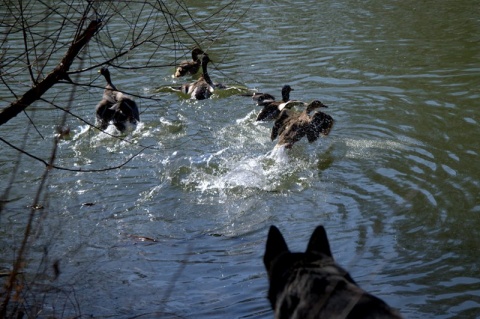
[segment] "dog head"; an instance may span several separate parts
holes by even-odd
[[[345,269],[335,263],[324,227],[319,225],[311,236],[306,251],[302,253],[290,252],[286,243],[278,228],[271,226],[269,232],[266,245],[266,249],[263,259],[269,278],[269,284],[268,298],[275,313],[275,318],[375,318],[402,319],[401,315],[382,300],[361,289],[354,281]]]
[[[291,257],[305,257],[309,255],[313,255],[317,258],[319,254],[324,258],[329,258],[333,259],[328,239],[326,233],[325,228],[321,225],[317,227],[311,236],[305,253],[292,253],[290,252],[283,236],[277,227],[272,225],[270,228],[267,239],[266,249],[263,260],[266,268],[269,274],[275,260],[283,256],[288,255]]]
[[[265,253],[263,259],[268,275],[270,285],[268,295],[272,308],[275,309],[278,296],[282,294],[294,269],[314,267],[329,275],[340,276],[344,278],[355,285],[354,281],[346,271],[336,264],[332,255],[326,232],[324,227],[320,225],[314,231],[311,236],[305,253],[290,252],[286,242],[278,228],[271,225],[268,235]]]

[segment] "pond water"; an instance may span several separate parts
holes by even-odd
[[[406,318],[475,318],[480,314],[480,169],[478,163],[480,148],[480,7],[476,1],[306,1],[299,3],[280,1],[243,1],[229,7],[229,19],[215,13],[230,1],[220,1],[210,5],[197,1],[185,1],[196,19],[212,18],[212,40],[201,43],[214,62],[209,69],[213,80],[240,88],[254,89],[280,97],[280,88],[286,83],[295,88],[290,97],[307,101],[319,99],[330,107],[325,111],[337,121],[329,136],[309,145],[304,139],[287,152],[278,150],[270,139],[271,123],[255,123],[259,109],[250,98],[236,94],[220,94],[203,101],[193,101],[159,88],[181,84],[193,78],[172,79],[175,62],[189,55],[188,50],[156,52],[153,64],[170,66],[135,70],[110,68],[115,85],[128,93],[154,99],[135,97],[141,112],[141,125],[125,136],[129,143],[88,128],[86,124],[70,116],[71,139],[60,141],[56,164],[61,167],[98,169],[119,165],[139,152],[143,151],[120,169],[90,174],[52,169],[37,217],[42,228],[36,229],[28,256],[25,276],[38,283],[27,295],[43,308],[40,317],[52,314],[58,317],[135,318],[273,318],[266,296],[267,279],[262,260],[269,225],[279,226],[292,250],[304,250],[313,229],[321,223],[326,226],[335,259],[366,289],[400,310]],[[7,189],[14,167],[19,167],[9,193],[9,201],[0,216],[0,268],[9,269],[21,241],[25,224],[45,166],[3,144],[0,156],[1,189]],[[45,139],[40,138],[23,113],[0,128],[2,138],[46,160],[49,156],[55,129],[64,113],[40,103],[26,110]],[[77,79],[99,87],[77,89],[71,111],[94,123],[94,107],[101,97],[104,81],[94,71]],[[44,258],[59,262],[61,273],[57,280],[32,278]],[[59,85],[50,94],[60,103],[68,101],[71,86]],[[152,57],[147,44],[143,51],[128,56],[132,64],[143,64]],[[12,101],[6,86],[0,86],[3,107]],[[111,30],[126,27],[111,20]],[[94,44],[88,48],[92,56],[97,55]],[[223,22],[229,27],[214,29]]]

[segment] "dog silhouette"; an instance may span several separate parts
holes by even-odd
[[[277,227],[271,225],[266,244],[266,249],[263,260],[268,274],[269,283],[268,298],[274,311],[276,319],[325,318],[346,318],[350,319],[377,318],[402,318],[400,314],[380,299],[366,292],[357,285],[348,272],[336,263],[333,258],[326,232],[323,226],[318,226],[312,234],[305,253],[294,253],[290,252],[285,240]]]

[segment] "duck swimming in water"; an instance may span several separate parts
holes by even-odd
[[[207,66],[210,61],[208,54],[205,53],[202,58],[202,69],[203,73],[201,77],[196,81],[188,84],[184,84],[181,88],[182,93],[190,95],[192,99],[202,100],[207,99],[212,95],[215,89],[215,85],[212,81],[208,73]]]
[[[306,135],[309,142],[311,143],[317,140],[322,135],[328,135],[334,123],[333,118],[329,115],[322,112],[318,111],[313,114],[309,114],[317,108],[328,107],[316,99],[308,104],[305,110],[301,112],[292,113],[290,110],[283,108],[272,129],[271,137],[272,141],[279,137],[278,142],[276,146],[280,146],[284,145],[288,149],[292,148],[293,144],[297,142]]]
[[[289,109],[296,105],[305,105],[305,103],[301,101],[294,100],[290,100],[290,92],[294,90],[288,85],[284,85],[282,88],[282,101],[275,101],[272,95],[268,94],[260,94],[256,96],[254,95],[253,99],[257,101],[257,105],[263,106],[263,108],[258,115],[256,121],[264,121],[275,120],[279,115],[282,109],[286,108]]]
[[[262,105],[266,102],[264,101],[275,101],[275,97],[273,95],[266,93],[262,93],[257,92],[253,93],[252,99],[255,101],[258,106],[264,106]],[[289,93],[288,94],[289,96]]]
[[[102,67],[99,72],[105,77],[107,84],[105,87],[102,99],[96,106],[96,115],[97,125],[103,130],[105,130],[111,121],[119,131],[123,132],[126,128],[128,124],[136,125],[140,120],[138,108],[134,100],[130,96],[118,91],[114,84],[112,83],[110,73],[107,67]]]
[[[202,50],[198,48],[194,48],[192,51],[192,60],[190,61],[184,61],[179,64],[177,68],[174,76],[176,77],[180,77],[186,75],[188,72],[191,76],[192,75],[196,74],[199,70],[201,65],[201,61],[198,56],[205,53]]]
[[[275,97],[267,93],[254,93],[252,99],[256,102],[258,106],[264,106],[270,103],[276,102],[277,103],[282,103],[279,101],[275,101]],[[282,96],[282,102],[286,102],[290,100],[290,92],[295,90],[289,85],[284,85],[282,88],[281,92]]]

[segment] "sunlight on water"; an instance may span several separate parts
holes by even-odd
[[[85,126],[80,126],[78,130],[74,130],[74,134],[75,133],[72,138],[73,141],[76,141],[83,138],[87,138],[88,133],[91,128],[89,125],[83,125]]]
[[[376,150],[397,150],[406,149],[406,145],[402,143],[396,141],[390,140],[383,140],[381,141],[377,140],[355,139],[346,139],[345,142],[348,149],[346,156],[352,158],[368,158],[374,156],[373,152]]]
[[[267,179],[263,168],[259,159],[246,159],[241,161],[231,164],[226,173],[220,176],[210,176],[210,178],[206,178],[198,184],[198,190],[204,191],[214,189],[223,190],[238,187],[267,189]]]
[[[275,150],[268,154],[252,158],[241,159],[233,162],[227,161],[229,163],[226,168],[226,172],[219,176],[213,175],[207,176],[198,184],[198,189],[202,191],[210,190],[214,189],[221,190],[236,188],[256,188],[268,191],[272,191],[278,186],[276,182],[280,177],[290,171],[285,169],[284,164],[288,163],[288,156],[285,151],[279,151]]]
[[[252,111],[245,115],[245,117],[236,120],[237,125],[238,124],[243,124],[251,121],[255,118],[257,113],[256,110],[252,110]]]

